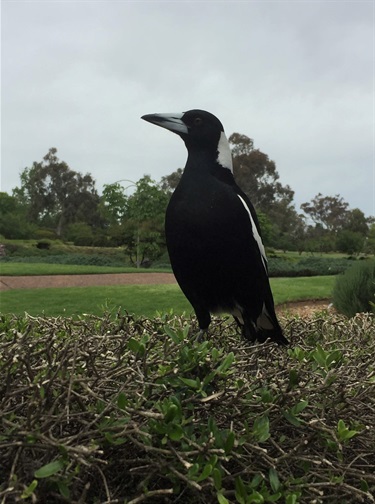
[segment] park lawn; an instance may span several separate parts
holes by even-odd
[[[105,310],[116,311],[120,308],[130,313],[152,317],[158,312],[168,312],[172,309],[175,314],[192,313],[192,308],[177,285],[118,285],[114,286],[79,287],[69,288],[27,289],[18,289],[1,292],[0,312],[5,313],[13,313],[21,316],[26,312],[31,315],[62,316],[77,316],[86,313],[101,316]],[[317,276],[315,277],[280,278],[271,278],[271,284],[276,305],[287,302],[310,299],[325,299],[330,298],[335,280],[335,276]]]
[[[22,276],[45,275],[68,275],[118,273],[137,273],[160,272],[170,272],[173,271],[169,268],[160,269],[138,269],[131,267],[100,266],[90,265],[79,265],[47,263],[35,263],[11,262],[7,263],[3,262],[0,265],[0,274],[6,276]]]

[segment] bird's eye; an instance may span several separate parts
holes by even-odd
[[[194,125],[197,125],[198,126],[202,124],[202,122],[203,122],[201,117],[196,117],[194,120]]]

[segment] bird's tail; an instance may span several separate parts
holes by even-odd
[[[280,345],[288,345],[289,342],[283,333],[276,316],[273,305],[269,306],[264,302],[261,313],[255,321],[243,315],[243,322],[241,322],[236,318],[238,324],[240,325],[243,337],[249,341],[253,342],[257,341],[262,342],[269,338]]]
[[[270,338],[271,339],[279,344],[286,345],[290,342],[286,339],[280,326],[276,315],[273,302],[269,307],[267,301],[263,305],[262,311],[260,315],[257,320],[256,325],[259,334],[257,339],[260,341]]]

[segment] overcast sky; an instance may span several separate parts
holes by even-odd
[[[41,161],[51,146],[58,149],[57,155],[74,170],[94,175],[100,194],[104,185],[123,179],[135,181],[147,173],[156,180],[185,165],[186,153],[184,144],[176,135],[140,120],[140,115],[157,112],[180,112],[195,108],[209,110],[221,120],[228,136],[235,131],[253,138],[256,146],[275,161],[281,182],[293,187],[297,208],[320,192],[324,195],[340,194],[353,208],[358,207],[368,215],[375,215],[374,162],[374,1],[202,1],[30,1],[2,0],[2,121],[1,188],[8,192],[20,184],[19,173],[34,161]]]

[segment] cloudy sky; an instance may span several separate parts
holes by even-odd
[[[64,1],[2,0],[2,123],[1,188],[9,193],[20,182],[19,175],[23,168],[41,160],[50,147],[56,147],[60,158],[74,170],[94,175],[100,193],[104,185],[123,179],[136,181],[146,173],[156,180],[185,165],[186,154],[184,144],[177,136],[140,120],[142,114],[157,112],[179,112],[198,107],[212,112],[222,121],[228,136],[235,131],[253,138],[256,146],[276,162],[281,182],[293,187],[297,208],[320,192],[326,195],[340,194],[353,208],[358,207],[368,215],[375,215],[374,162],[374,1],[319,0],[269,1]]]

